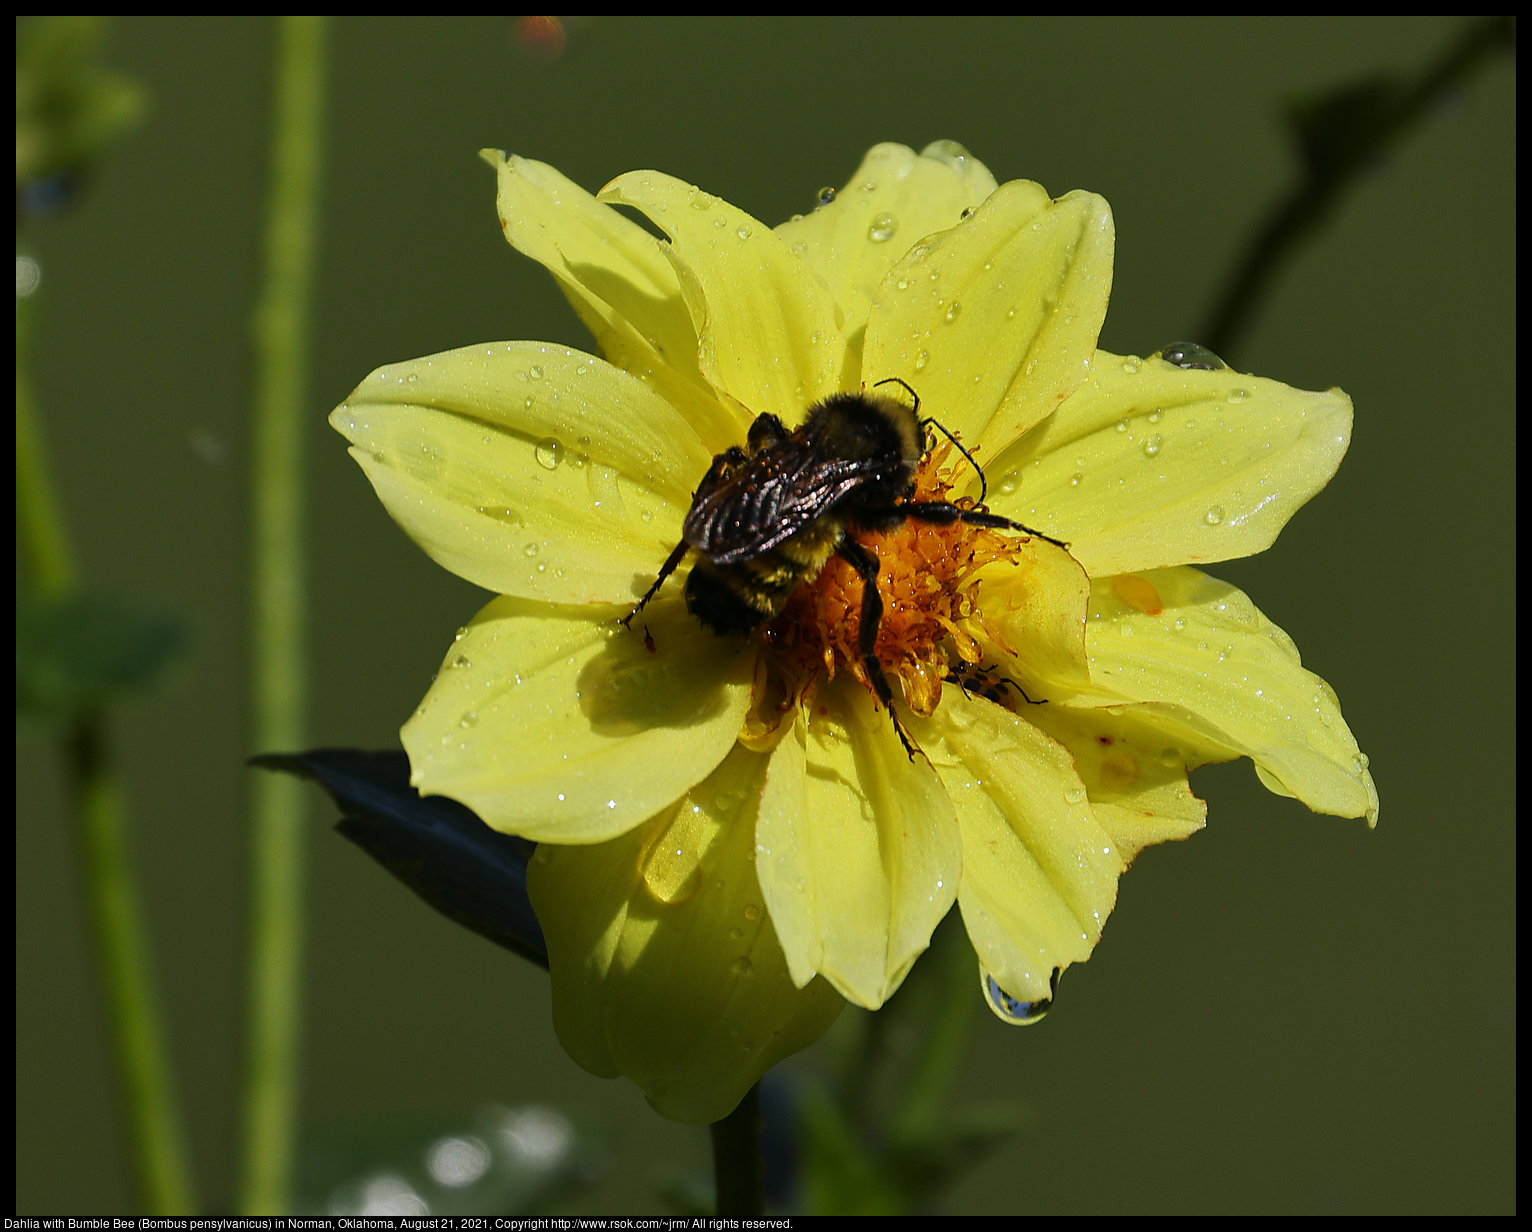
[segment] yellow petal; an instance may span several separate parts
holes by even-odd
[[[392,516],[440,565],[488,590],[561,603],[620,603],[642,594],[675,542],[695,483],[711,457],[677,411],[644,384],[592,356],[549,344],[517,342],[485,344],[378,369],[331,416]]]
[[[483,609],[453,645],[425,700],[400,734],[412,765],[412,783],[423,793],[460,799],[496,830],[559,843],[598,843],[635,827],[707,776],[731,749],[749,706],[755,653],[742,640],[719,638],[701,630],[675,599],[656,600],[628,632],[615,623],[621,609],[558,609],[524,600],[498,598]],[[648,627],[654,649],[648,649],[642,625]]]
[[[698,1124],[723,1118],[773,1063],[813,1042],[831,1023],[844,1003],[822,978],[796,988],[778,943],[754,872],[754,830],[767,758],[738,748],[706,779],[644,825],[608,843],[581,847],[540,845],[529,869],[529,891],[548,942],[555,1027],[567,1051],[586,1068],[602,1076],[626,1075],[641,1087],[656,1110],[675,1120]]]
[[[979,619],[964,626],[985,650],[985,658],[1001,657],[1007,666],[1004,675],[1031,690],[1034,685],[1047,695],[1089,687],[1089,672],[1085,646],[1086,619],[1091,583],[1081,567],[1065,550],[1036,538],[1026,545],[1022,569],[1009,562],[996,562],[981,569],[973,592]]]
[[[1110,578],[1094,581],[1086,642],[1098,705],[1118,700],[1140,703],[1147,719],[1190,748],[1202,747],[1202,761],[1249,755],[1269,787],[1294,796],[1315,811],[1377,821],[1377,796],[1364,758],[1340,713],[1338,700],[1326,681],[1303,669],[1294,642],[1233,586],[1185,567],[1142,572],[1135,576],[1152,586],[1164,605],[1156,615],[1124,600]],[[1089,704],[1081,697],[1065,704]]]
[[[954,899],[962,862],[952,807],[926,760],[907,756],[884,710],[874,711],[870,694],[844,673],[820,688],[771,756],[757,831],[757,872],[795,983],[801,984],[821,973],[845,998],[875,1009],[896,989]]]
[[[843,313],[842,329],[854,348],[859,350],[872,302],[885,275],[921,238],[954,227],[965,211],[980,205],[996,188],[996,181],[985,166],[955,142],[941,141],[928,145],[918,156],[909,146],[886,142],[870,149],[854,175],[832,201],[775,229],[794,251],[799,253],[824,281]]]
[[[1098,820],[1070,753],[1021,716],[950,686],[935,717],[912,723],[912,731],[930,754],[956,810],[962,839],[963,873],[959,899],[965,925],[982,967],[1017,1001],[1034,1002],[1049,998],[1053,971],[1088,958],[1115,901],[1117,879],[1127,864],[1113,837]]]
[[[807,406],[844,386],[846,350],[834,303],[824,286],[781,237],[743,211],[684,182],[655,171],[635,171],[619,177],[602,189],[600,200],[638,207],[672,239],[665,249],[676,272],[699,338],[699,366],[709,383],[732,396],[753,415],[772,412],[789,424],[800,422]]]
[[[922,397],[921,411],[990,455],[1053,412],[1086,378],[1106,309],[1113,263],[1113,226],[1109,207],[1100,196],[1078,191],[1052,202],[1043,187],[1025,180],[1003,184],[965,221],[918,244],[885,278],[871,314],[862,367],[869,382],[899,376]]]
[[[1351,403],[1338,389],[1316,394],[1229,370],[1184,370],[1161,359],[1142,360],[1098,352],[1088,381],[1050,418],[987,465],[994,510],[1070,542],[1070,551],[1093,577],[1246,556],[1268,548],[1292,514],[1330,480],[1346,450],[1351,430]]]
[[[1187,761],[1193,756],[1176,745],[1172,734],[1164,732],[1138,707],[1087,710],[1056,705],[1026,706],[1021,716],[1069,751],[1097,822],[1110,834],[1123,860],[1130,863],[1144,847],[1161,842],[1185,839],[1205,825],[1206,804],[1191,793],[1187,778]]]
[[[506,238],[521,252],[546,266],[596,340],[598,351],[612,363],[648,381],[685,415],[712,454],[738,443],[744,429],[732,408],[721,405],[697,366],[697,333],[674,271],[659,241],[637,224],[545,164],[487,149],[480,154],[498,173],[497,207]]]

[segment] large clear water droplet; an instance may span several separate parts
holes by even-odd
[[[1199,344],[1190,342],[1176,342],[1166,346],[1158,353],[1165,361],[1183,369],[1216,371],[1228,368],[1227,364],[1221,358],[1208,348]]]
[[[545,469],[550,470],[556,469],[562,461],[566,449],[561,442],[555,438],[549,437],[538,442],[534,451],[537,462]]]
[[[1001,988],[992,975],[987,972],[982,973],[985,994],[992,1008],[1004,1020],[1014,1025],[1031,1025],[1041,1020],[1051,1008],[1060,973],[1056,967],[1051,978],[1050,994],[1048,998],[1030,1002],[1022,1001],[1012,997]]]

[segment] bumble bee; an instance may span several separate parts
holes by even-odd
[[[841,556],[864,581],[857,650],[874,693],[888,709],[902,744],[913,759],[915,749],[892,708],[892,692],[874,650],[884,604],[877,588],[878,557],[848,532],[889,532],[911,518],[941,525],[959,522],[987,528],[1015,530],[1065,548],[1062,542],[984,509],[985,477],[966,450],[932,418],[920,419],[918,395],[898,377],[874,385],[897,383],[910,393],[914,407],[877,393],[834,394],[811,407],[802,426],[790,433],[777,415],[762,413],[749,426],[746,449],[735,446],[716,456],[694,493],[683,527],[683,538],[665,561],[656,580],[622,623],[627,627],[691,550],[698,555],[684,588],[688,611],[716,634],[748,633],[780,613],[794,589],[817,576],[832,554]],[[980,473],[980,503],[972,509],[945,501],[911,501],[917,471],[927,451],[926,427],[941,429]]]

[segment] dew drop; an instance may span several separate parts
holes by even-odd
[[[1160,352],[1161,357],[1167,362],[1184,369],[1215,371],[1229,367],[1222,359],[1208,348],[1199,344],[1188,342],[1178,342],[1165,346]]]
[[[459,722],[460,727],[465,728],[470,728],[476,725],[478,717],[476,712],[470,711],[461,716]]]
[[[1121,365],[1121,370],[1127,374],[1136,374],[1140,369],[1141,360],[1135,356],[1128,356],[1123,358]]]
[[[538,442],[534,451],[537,462],[544,468],[551,471],[557,468],[562,460],[566,449],[561,442],[555,438],[549,437]]]
[[[927,350],[922,349],[915,355],[914,367],[917,372],[924,370],[930,362],[930,355]]]
[[[752,227],[748,224],[742,224],[737,228],[736,233],[739,239],[744,240],[748,239],[752,233]]]
[[[1128,430],[1128,424],[1126,419],[1117,422],[1116,429],[1119,433],[1126,433]]]
[[[898,228],[898,222],[892,213],[884,212],[874,217],[869,227],[868,236],[872,242],[881,243],[886,241],[893,237]]]
[[[1041,1020],[1051,1006],[1052,998],[1031,1002],[1024,1002],[1012,997],[1003,990],[988,972],[984,972],[983,977],[986,996],[991,1006],[1004,1021],[1016,1025],[1030,1025]],[[1055,969],[1052,982],[1056,989],[1059,971]]]
[[[921,150],[921,155],[943,163],[957,170],[962,170],[971,155],[963,145],[948,139],[940,139],[929,144]]]
[[[1011,495],[1016,491],[1019,485],[1020,478],[1017,472],[1011,470],[999,482],[997,486],[998,491],[1004,495]]]
[[[1250,391],[1242,388],[1232,389],[1228,395],[1227,401],[1232,404],[1239,404],[1250,400],[1251,396]]]
[[[537,556],[539,551],[539,545],[534,542],[528,542],[523,549],[524,555],[530,558]]]
[[[948,308],[944,316],[946,323],[951,324],[960,316],[962,310],[960,302],[954,301]]]
[[[1069,481],[1071,487],[1078,487],[1083,481],[1083,474],[1076,472],[1071,477]]]
[[[741,977],[748,975],[753,971],[753,965],[749,957],[741,956],[731,962],[731,972],[735,975]]]
[[[822,207],[831,204],[835,199],[837,195],[837,189],[832,186],[825,186],[820,189],[817,194],[817,207]]]
[[[1154,434],[1145,439],[1143,446],[1143,452],[1146,457],[1152,458],[1158,455],[1162,448],[1163,443],[1161,434]]]
[[[1218,525],[1224,520],[1225,514],[1224,508],[1218,504],[1209,508],[1204,515],[1204,521],[1207,525],[1214,526]]]

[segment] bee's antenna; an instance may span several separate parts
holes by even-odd
[[[889,383],[898,383],[909,393],[914,400],[914,405],[913,409],[917,416],[920,404],[920,400],[918,395],[909,384],[899,378],[887,378],[887,379],[874,383],[874,388]]]
[[[921,421],[922,426],[929,425],[936,427],[963,455],[979,475],[981,482],[981,495],[977,504],[983,505],[987,491],[987,480],[982,469],[972,456],[950,432],[933,417]],[[920,400],[918,395],[909,384],[899,378],[888,378],[873,384],[874,388],[889,383],[899,383],[914,400],[914,412],[918,415]]]
[[[928,418],[922,422],[933,426],[943,433],[968,461],[979,475],[981,482],[981,493],[978,504],[983,506],[987,489],[987,480],[982,469],[969,452],[949,431],[934,418]]]

